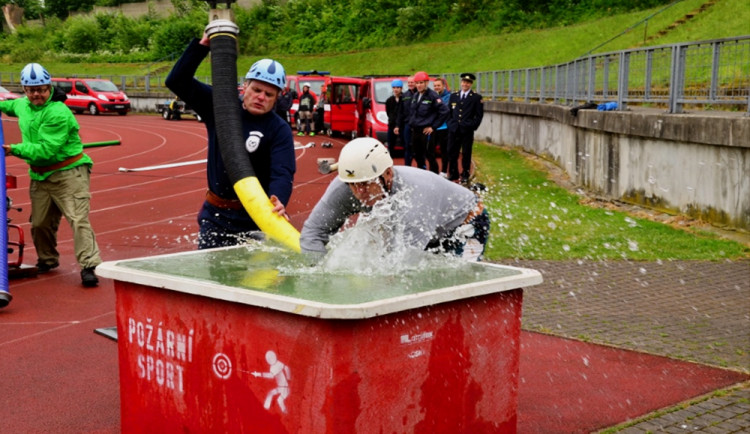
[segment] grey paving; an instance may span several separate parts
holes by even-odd
[[[503,261],[501,263],[537,269],[543,274],[545,282],[524,292],[523,329],[597,343],[604,344],[750,373],[750,260],[728,261],[664,261],[652,262],[622,261]],[[610,428],[607,432],[640,433],[683,433],[687,432],[728,433],[750,432],[750,383],[745,383],[668,409],[664,409],[625,424]]]

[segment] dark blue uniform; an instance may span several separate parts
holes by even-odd
[[[411,129],[406,121],[414,92],[408,88],[406,91],[403,91],[401,99],[401,105],[399,109],[398,127],[404,149],[404,164],[410,167],[413,159],[411,143]]]
[[[449,109],[434,90],[428,88],[420,95],[417,91],[411,96],[406,113],[402,113],[406,123],[411,127],[411,142],[414,158],[419,168],[426,169],[426,164],[425,157],[430,135],[423,134],[423,129],[427,127],[437,130],[447,119],[450,113]]]
[[[450,97],[449,103],[451,114],[448,123],[449,136],[448,141],[449,166],[447,171],[449,180],[459,180],[458,159],[460,153],[462,156],[462,169],[460,175],[462,181],[469,180],[471,165],[471,156],[474,137],[474,133],[481,123],[483,116],[483,107],[482,96],[471,89],[465,97],[461,100],[461,91],[453,92]]]
[[[166,80],[167,87],[195,110],[204,120],[208,137],[207,162],[207,178],[209,191],[198,217],[200,228],[199,248],[207,248],[240,244],[249,233],[260,230],[239,201],[225,168],[217,142],[212,87],[193,78],[198,67],[209,52],[209,48],[199,44],[199,39],[194,39],[173,68]],[[286,207],[291,196],[296,165],[294,144],[290,126],[273,111],[260,116],[253,115],[241,108],[241,102],[238,98],[237,103],[241,111],[241,118],[246,151],[259,182],[267,195],[275,195]]]

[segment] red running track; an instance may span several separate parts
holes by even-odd
[[[118,370],[116,344],[92,331],[115,325],[114,283],[104,278],[97,289],[82,289],[68,225],[62,224],[60,230],[61,267],[48,275],[11,281],[12,304],[0,311],[0,432],[110,433],[120,431]],[[93,159],[91,219],[105,261],[193,250],[197,232],[196,215],[205,194],[205,171],[203,163],[143,172],[122,172],[118,169],[195,161],[205,158],[205,127],[192,119],[168,122],[157,116],[99,116],[77,115],[84,143],[120,139],[120,146],[90,148],[86,151]],[[519,433],[587,432],[609,426],[746,379],[742,374],[679,361],[523,331],[520,370],[518,429]],[[316,162],[318,157],[337,157],[343,141],[326,137],[300,137],[300,143],[317,142],[317,147],[297,151],[298,167],[292,201],[288,208],[293,224],[299,229],[333,175],[319,175]],[[15,158],[7,158],[7,172],[19,176],[19,187],[7,193],[24,212],[10,211],[9,216],[29,234],[29,212],[27,164]],[[20,137],[15,119],[2,118],[6,143],[17,143]],[[24,263],[33,264],[37,258],[29,240]],[[332,150],[320,147],[321,141],[334,141]]]

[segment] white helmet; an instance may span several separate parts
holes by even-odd
[[[303,84],[303,88],[305,87],[310,88],[311,88],[311,87],[310,83],[306,82],[304,83]]]
[[[338,178],[345,183],[353,183],[370,181],[382,175],[388,168],[393,166],[393,161],[387,148],[380,142],[376,139],[368,137],[364,137],[354,139],[345,145],[340,154],[338,165]]]

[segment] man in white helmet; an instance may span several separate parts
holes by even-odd
[[[356,214],[369,212],[386,198],[401,193],[405,199],[394,205],[398,211],[395,215],[405,229],[403,233],[407,245],[421,249],[449,251],[468,260],[480,260],[489,235],[489,218],[480,200],[474,192],[431,172],[407,166],[395,166],[386,147],[376,139],[364,137],[352,140],[342,149],[338,164],[338,175],[331,183],[303,225],[300,242],[302,251],[306,253],[325,253],[329,238],[341,229],[350,217]]]
[[[310,89],[310,84],[306,82],[303,85],[302,93],[299,97],[299,104],[297,113],[299,117],[299,128],[298,135],[301,136],[307,134],[311,136],[315,135],[312,124],[313,122],[313,112],[314,108],[317,103],[317,99]]]

